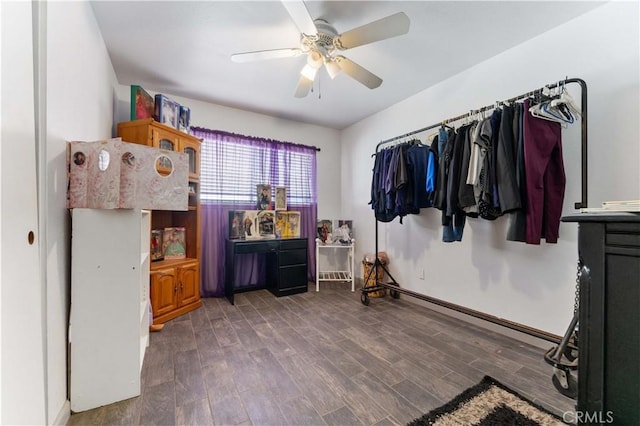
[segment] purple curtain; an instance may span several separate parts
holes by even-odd
[[[301,212],[300,235],[308,238],[308,281],[315,281],[315,245],[317,209],[316,148],[308,146],[200,128],[192,128],[193,135],[203,140],[201,152],[201,247],[202,251],[201,270],[201,295],[205,297],[224,297],[225,255],[226,240],[229,234],[229,210],[256,210],[255,195],[255,184],[281,185],[287,187],[288,210]],[[258,284],[264,276],[264,260],[262,256],[241,256],[236,263],[236,277],[238,285]]]

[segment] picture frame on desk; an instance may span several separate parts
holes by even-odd
[[[229,239],[239,239],[244,238],[244,211],[229,211],[229,233],[228,235]]]
[[[276,211],[275,218],[275,234],[277,238],[300,238],[300,212],[290,211]]]
[[[257,210],[271,210],[273,209],[271,201],[271,185],[267,184],[257,184],[256,187],[257,202],[256,207]]]
[[[281,210],[287,210],[286,187],[284,186],[276,186],[275,189],[275,209],[276,211]]]
[[[258,218],[257,216],[258,224],[258,233],[261,238],[275,238],[275,213],[272,211],[265,210],[258,212]]]

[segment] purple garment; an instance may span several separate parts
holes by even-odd
[[[526,206],[526,244],[540,244],[541,238],[545,238],[547,243],[556,243],[559,235],[559,228],[565,189],[566,179],[563,163],[561,140],[561,125],[558,123],[534,117],[529,112],[529,101],[524,101],[524,153],[526,176],[527,199]]]

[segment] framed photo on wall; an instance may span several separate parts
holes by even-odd
[[[275,189],[275,209],[276,211],[281,210],[287,210],[286,187],[282,186],[276,186]]]

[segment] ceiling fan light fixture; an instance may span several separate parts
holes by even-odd
[[[303,76],[312,81],[314,80],[318,70],[319,69],[313,66],[312,66],[307,63],[303,68],[300,73]]]
[[[323,57],[321,53],[317,51],[314,50],[309,53],[307,57],[307,64],[317,70],[317,69],[321,68],[322,65],[324,61],[323,62]]]
[[[330,60],[325,63],[325,67],[331,79],[334,79],[341,71],[341,69],[335,60]]]

